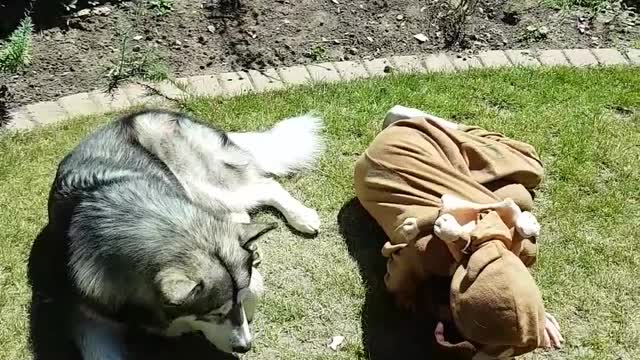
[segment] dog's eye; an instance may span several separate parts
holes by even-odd
[[[226,316],[225,315],[220,313],[215,313],[217,314],[211,314],[211,317],[214,319],[222,319]]]
[[[194,296],[200,293],[204,288],[204,283],[205,282],[201,281],[191,290],[190,295],[193,296]]]

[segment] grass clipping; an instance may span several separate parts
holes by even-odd
[[[6,43],[0,51],[0,71],[13,73],[26,66],[29,65],[31,58],[31,48],[33,25],[31,18],[25,17],[21,22],[19,26],[10,36]]]

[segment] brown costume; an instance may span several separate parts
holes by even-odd
[[[388,258],[385,285],[401,304],[415,308],[416,289],[431,275],[453,276],[450,297],[451,314],[460,333],[479,350],[489,355],[516,355],[533,350],[541,344],[544,331],[544,306],[538,289],[526,268],[535,262],[537,250],[534,239],[523,239],[503,222],[494,210],[478,215],[475,228],[464,243],[446,243],[433,235],[433,225],[440,212],[442,195],[447,194],[478,203],[487,204],[510,198],[524,211],[532,208],[531,190],[539,185],[543,177],[542,166],[534,147],[476,127],[460,126],[456,129],[448,128],[431,119],[417,118],[397,121],[379,134],[356,163],[354,179],[356,195],[362,204],[384,230],[389,239],[383,249],[383,255]],[[407,218],[416,218],[419,231],[418,236],[407,242],[399,228]]]

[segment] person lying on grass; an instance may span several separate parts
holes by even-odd
[[[540,292],[528,269],[536,261],[539,224],[530,212],[533,205],[532,192],[543,180],[543,167],[535,149],[530,145],[475,127],[456,124],[415,109],[396,106],[387,113],[383,128],[355,165],[354,183],[357,198],[389,237],[381,252],[388,259],[385,284],[400,306],[416,309],[422,305],[417,295],[420,287],[431,277],[451,277],[447,310],[438,315],[439,321],[451,321],[465,341],[455,343],[449,342],[440,322],[433,331],[435,342],[445,350],[464,354],[473,359],[503,359],[523,354],[539,348],[559,348],[563,340],[558,323],[552,315],[546,313]]]

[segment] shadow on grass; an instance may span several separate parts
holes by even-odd
[[[434,309],[432,304],[447,302],[449,281],[444,278],[438,278],[426,284],[418,302],[426,305],[415,314],[398,308],[384,286],[384,276],[386,272],[386,262],[380,251],[386,239],[384,232],[355,198],[343,205],[338,215],[338,226],[350,254],[359,265],[360,274],[366,287],[366,296],[362,311],[361,326],[362,330],[363,346],[370,360],[415,359],[433,359],[452,360],[459,359],[456,354],[442,353],[436,347],[433,333],[437,321],[426,308]],[[452,335],[453,341],[460,339],[449,324],[445,324],[445,333]]]
[[[66,252],[63,238],[57,237],[48,225],[40,233],[33,243],[28,264],[28,277],[32,292],[32,298],[30,306],[30,339],[34,360],[83,360],[71,339],[70,334],[73,298],[66,272]],[[190,359],[230,360],[238,358],[219,351],[201,336],[197,335],[184,336],[172,339],[133,331],[125,336],[129,359],[147,359],[151,360]]]

